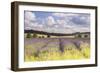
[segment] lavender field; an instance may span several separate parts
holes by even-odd
[[[26,62],[30,61],[28,62],[33,61],[31,62],[37,61],[41,61],[56,60],[71,60],[82,59],[86,59],[90,58],[90,42],[89,38],[25,38],[25,47],[24,45],[25,49],[25,60]]]

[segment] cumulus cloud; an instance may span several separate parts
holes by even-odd
[[[89,25],[89,21],[90,21],[88,16],[80,15],[76,17],[74,15],[71,20],[74,24],[79,25]]]
[[[77,24],[81,25],[81,24],[85,25],[89,25],[90,21],[90,17],[89,14],[75,13],[52,13],[53,16],[60,18],[62,18],[65,23],[65,20],[67,24],[72,24],[70,25],[76,24],[77,26]],[[59,23],[62,23],[62,20],[60,20],[61,22]],[[59,22],[59,21],[58,20],[58,22]]]
[[[53,16],[59,17],[63,17],[64,18],[65,17],[76,16],[79,14],[71,13],[52,13]]]
[[[48,16],[46,19],[46,21],[47,25],[51,26],[55,24],[56,23],[54,18],[52,17],[54,16]]]
[[[33,26],[37,25],[36,21],[36,17],[35,14],[29,11],[26,11],[24,15],[25,15],[25,20],[24,21],[25,25],[25,29],[32,29]],[[33,23],[34,23],[34,24],[33,25]]]
[[[62,25],[62,26],[66,24],[66,21],[64,19],[60,20],[58,18],[57,23],[57,24]]]
[[[25,25],[25,29],[31,30],[30,29],[42,31],[58,33],[67,33],[82,32],[89,32],[90,30],[90,15],[88,14],[72,13],[52,13],[48,12],[50,13],[46,12],[48,13],[44,12],[46,13],[41,12],[46,15],[39,16],[40,12],[39,13],[39,14],[35,12],[27,11],[25,13],[25,21],[24,19]]]
[[[64,13],[52,13],[53,16],[60,17],[65,17],[67,15]]]
[[[36,19],[36,18],[35,14],[29,11],[26,11],[25,14],[25,19],[29,20],[33,20],[32,21]]]

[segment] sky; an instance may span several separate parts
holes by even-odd
[[[49,12],[45,11],[47,12],[41,11],[24,11],[24,29],[27,30],[34,30],[43,31],[51,33],[67,33],[65,34],[69,33],[82,32],[90,32],[90,14],[86,13],[80,13],[64,12]]]

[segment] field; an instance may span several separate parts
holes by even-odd
[[[86,38],[25,38],[25,47],[24,45],[25,49],[24,59],[26,62],[30,62],[33,61],[31,62],[39,61],[58,60],[71,60],[86,59],[90,58],[90,42],[89,38],[84,39]]]

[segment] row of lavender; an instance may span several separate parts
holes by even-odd
[[[67,53],[66,56],[70,54],[72,53],[70,52],[74,52],[71,54],[76,53],[74,54],[75,56],[77,52],[80,52],[82,55],[83,56],[87,58],[88,56],[89,58],[89,53],[88,51],[88,55],[81,51],[87,50],[86,51],[89,49],[90,51],[90,44],[89,39],[82,39],[76,38],[78,39],[74,38],[76,39],[72,38],[69,39],[65,38],[61,39],[63,38],[40,38],[42,39],[36,38],[32,38],[34,39],[25,39],[25,57],[28,57],[26,59],[30,57],[39,58],[35,60],[49,60],[46,58],[48,58],[48,54],[51,55],[55,53],[56,54],[60,54],[61,55],[65,53]],[[40,58],[43,57],[43,59]],[[52,60],[52,58],[49,59]],[[45,59],[44,58],[45,56]]]

